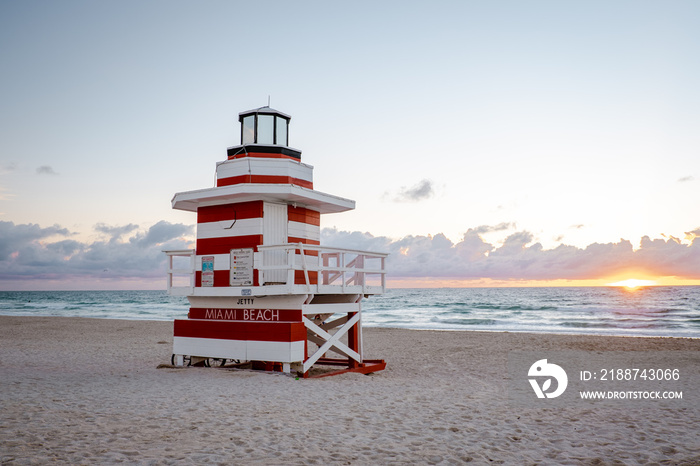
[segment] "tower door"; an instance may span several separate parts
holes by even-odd
[[[288,225],[287,208],[287,204],[282,204],[264,203],[263,214],[263,245],[278,245],[287,243],[287,229]],[[264,251],[263,262],[264,266],[275,265],[286,266],[287,260],[286,253],[282,250],[278,251]],[[265,271],[265,282],[268,283],[272,282],[283,283],[287,280],[287,270]]]

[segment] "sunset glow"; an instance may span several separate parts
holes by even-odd
[[[608,286],[616,286],[628,288],[633,289],[646,286],[655,286],[656,282],[652,280],[629,279],[617,282],[608,284]]]

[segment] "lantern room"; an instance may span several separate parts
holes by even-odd
[[[241,145],[254,144],[262,144],[288,146],[288,128],[291,117],[277,110],[267,107],[264,107],[239,113],[239,120],[241,124]]]
[[[240,145],[229,147],[227,153],[229,159],[236,158],[248,157],[251,152],[255,154],[280,154],[297,160],[301,160],[301,151],[288,146],[289,142],[289,125],[291,116],[269,107],[262,107],[239,113],[240,131]]]

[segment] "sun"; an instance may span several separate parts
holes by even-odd
[[[630,289],[635,289],[641,287],[648,286],[652,286],[656,285],[656,282],[652,280],[645,280],[635,279],[631,278],[633,279],[628,279],[613,283],[606,284],[609,286],[615,286],[624,287]]]

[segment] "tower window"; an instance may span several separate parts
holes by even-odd
[[[275,110],[265,107],[248,112],[240,113],[241,131],[241,144],[247,144],[281,145],[288,146],[288,133],[289,117]]]

